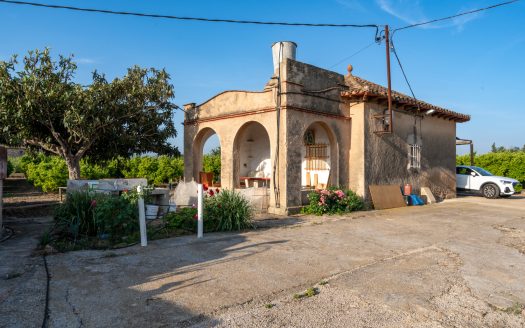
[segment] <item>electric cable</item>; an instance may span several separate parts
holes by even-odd
[[[416,102],[417,108],[418,108],[418,112],[420,112],[420,107],[418,103],[418,101],[414,93],[410,83],[404,69],[396,50],[393,39],[392,37],[390,41],[392,52],[393,52],[398,64],[400,68],[404,78],[408,86],[412,96]]]
[[[412,24],[402,27],[395,29],[394,32],[397,31],[406,29],[416,27],[433,23],[437,22],[451,19],[462,16],[479,12],[496,8],[502,6],[511,4],[519,1],[521,0],[510,0],[512,1],[508,1],[481,8],[473,10],[462,12],[455,15],[434,19],[432,20],[419,23]]]
[[[330,69],[338,65],[347,60],[352,58],[357,55],[366,50],[376,43],[378,42],[376,41],[375,41],[355,52],[349,56],[344,58],[340,60],[336,63],[329,67],[327,68]]]
[[[299,26],[306,27],[336,27],[345,28],[349,27],[362,28],[378,28],[378,24],[345,24],[323,23],[284,22],[261,21],[247,20],[221,19],[198,17],[192,17],[168,15],[143,13],[137,12],[117,11],[101,9],[78,7],[60,5],[56,5],[14,0],[0,0],[0,3],[4,3],[16,5],[23,5],[48,8],[53,9],[61,9],[86,12],[121,15],[168,19],[191,21],[196,21],[218,23],[252,24],[261,25]]]

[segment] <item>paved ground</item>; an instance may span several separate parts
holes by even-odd
[[[191,236],[155,241],[146,248],[135,247],[113,251],[86,251],[55,255],[47,257],[51,274],[50,295],[50,327],[206,327],[210,326],[239,327],[409,327],[525,327],[525,314],[519,310],[525,299],[525,197],[491,200],[476,197],[467,197],[431,206],[356,213],[347,217],[289,219],[286,226],[235,234],[210,234],[200,241]],[[15,277],[0,282],[0,327],[25,327],[41,325],[45,280],[41,257],[21,257],[19,261],[0,264],[0,273],[16,271]],[[16,236],[0,245],[0,259],[7,255],[21,236]],[[317,295],[298,299],[293,296],[310,287],[316,288]]]

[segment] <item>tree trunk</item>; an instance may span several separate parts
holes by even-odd
[[[64,160],[66,160],[66,164],[68,168],[69,175],[69,179],[72,180],[79,180],[80,178],[80,160],[77,159],[73,157],[73,158],[68,157]]]

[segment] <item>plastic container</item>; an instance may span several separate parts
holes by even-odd
[[[412,185],[410,184],[406,184],[404,185],[403,194],[406,196],[410,196],[412,193]]]

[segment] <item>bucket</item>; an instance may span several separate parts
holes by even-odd
[[[406,196],[408,196],[412,194],[412,185],[410,184],[406,184],[404,185],[403,194]]]
[[[145,207],[145,211],[146,219],[151,219],[149,220],[156,219],[158,214],[159,208],[159,206],[155,205],[146,205]]]

